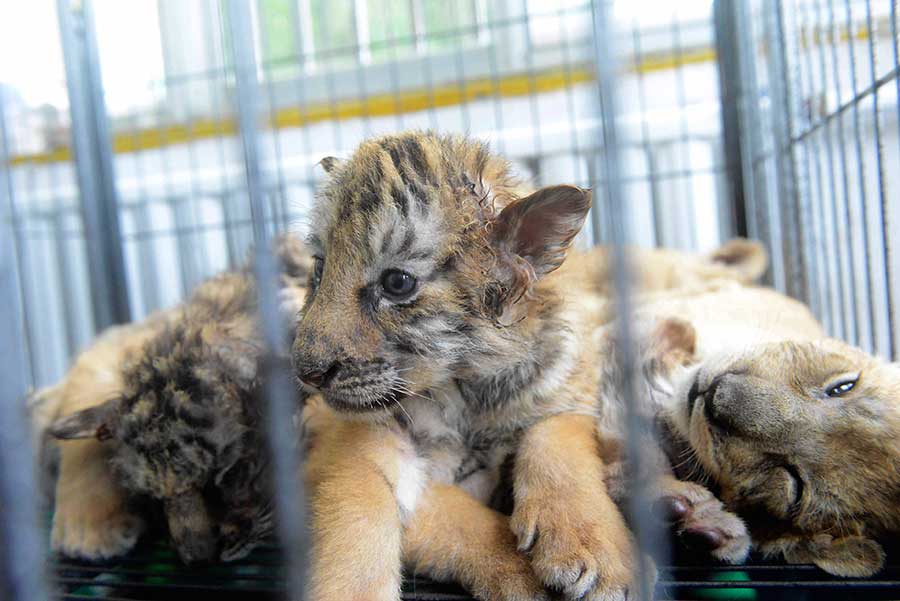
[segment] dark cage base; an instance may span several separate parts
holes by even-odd
[[[108,563],[92,564],[57,557],[52,565],[59,600],[103,599],[109,601],[194,601],[213,597],[219,601],[284,599],[283,561],[278,548],[272,545],[261,547],[243,561],[205,566],[184,566],[165,542],[144,543],[128,556]],[[745,565],[729,566],[678,561],[673,565],[660,568],[655,599],[694,599],[756,601],[785,600],[879,600],[900,598],[900,563],[897,553],[892,552],[887,567],[876,576],[868,579],[846,579],[833,577],[811,565],[787,565],[755,558]],[[402,596],[406,601],[461,601],[473,598],[458,586],[437,583],[421,577],[407,577]]]

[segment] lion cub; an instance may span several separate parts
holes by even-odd
[[[813,563],[835,575],[861,577],[878,572],[885,556],[877,538],[900,530],[900,365],[880,360],[840,341],[826,337],[807,307],[770,289],[734,286],[688,299],[669,299],[644,308],[643,316],[659,318],[676,315],[689,321],[695,330],[698,365],[679,374],[662,417],[674,439],[694,462],[684,469],[706,477],[726,507],[745,520],[754,546],[766,554],[778,554],[793,563]]]

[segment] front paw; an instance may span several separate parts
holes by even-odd
[[[84,498],[58,498],[53,520],[51,544],[53,551],[72,557],[90,560],[104,560],[124,555],[133,548],[144,528],[144,521],[138,516],[127,511],[120,499],[95,495],[92,491],[84,494]]]
[[[744,522],[736,515],[726,510],[720,500],[704,487],[693,483],[679,482],[677,486],[661,497],[657,503],[659,510],[671,519],[675,527],[676,533],[688,546],[708,552],[715,558],[726,563],[737,564],[746,560],[751,547],[751,539]]]
[[[633,578],[633,549],[631,537],[622,517],[611,503],[609,507],[592,511],[577,507],[575,503],[543,502],[536,499],[527,499],[517,504],[511,519],[511,527],[518,540],[519,550],[529,554],[534,572],[545,586],[562,592],[566,599],[580,599],[601,601],[625,600]]]
[[[477,598],[483,601],[546,601],[549,597],[547,592],[543,585],[537,577],[528,558],[518,553],[510,554],[495,555],[494,560],[487,561],[482,574],[483,580],[480,584],[472,583],[469,587],[472,594]]]

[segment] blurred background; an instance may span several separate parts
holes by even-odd
[[[603,189],[601,116],[596,57],[614,59],[618,71],[620,158],[631,242],[707,251],[734,234],[763,239],[772,254],[771,284],[809,302],[831,332],[886,356],[896,356],[897,325],[892,300],[900,290],[896,226],[900,221],[896,5],[888,0],[681,1],[625,0],[613,2],[615,39],[598,41],[594,34],[593,3],[583,0],[250,0],[241,11],[250,23],[230,24],[226,3],[213,0],[30,0],[0,7],[0,169],[0,213],[15,250],[17,304],[20,308],[30,386],[52,383],[100,328],[174,304],[203,278],[243,260],[253,235],[245,174],[248,164],[238,135],[236,45],[255,55],[255,99],[260,115],[258,164],[265,200],[265,222],[274,232],[290,228],[302,233],[325,155],[346,156],[364,137],[416,127],[470,133],[507,155],[535,185],[566,182]],[[580,244],[604,243],[603,215],[596,215]]]

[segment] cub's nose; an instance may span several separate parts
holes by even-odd
[[[341,348],[325,335],[312,332],[298,332],[292,348],[292,364],[295,377],[304,384],[313,388],[320,389],[327,387],[338,371],[340,359],[343,355]]]

